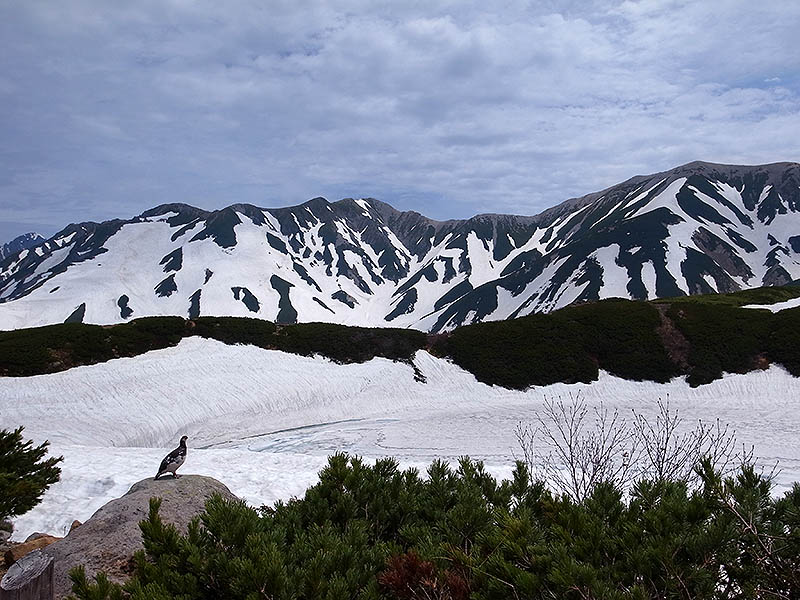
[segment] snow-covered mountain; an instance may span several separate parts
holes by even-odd
[[[39,234],[34,232],[30,232],[17,237],[7,243],[0,245],[0,261],[13,254],[17,254],[23,250],[34,247],[47,240]]]
[[[0,262],[0,330],[68,321],[111,323],[148,315],[239,315],[286,322],[325,321],[354,325],[411,327],[434,332],[477,321],[501,319],[556,309],[573,302],[609,297],[646,298],[729,291],[765,285],[782,285],[800,278],[800,163],[781,163],[759,166],[733,166],[694,162],[663,173],[636,177],[606,190],[565,202],[536,216],[480,215],[467,220],[434,221],[414,212],[401,212],[375,199],[347,199],[331,203],[320,197],[291,208],[265,209],[239,203],[213,213],[183,204],[164,204],[131,219],[71,225],[37,247],[17,253]]]

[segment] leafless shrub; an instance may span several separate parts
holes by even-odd
[[[536,428],[529,423],[518,422],[515,428],[514,433],[518,448],[522,455],[518,455],[516,451],[511,450],[515,460],[523,462],[527,467],[531,473],[538,473],[537,465],[538,461],[536,438]]]
[[[753,461],[753,448],[736,450],[735,432],[717,419],[709,423],[699,420],[694,427],[687,428],[678,411],[670,409],[669,400],[658,399],[658,412],[652,419],[633,409],[630,421],[621,417],[616,410],[611,411],[603,405],[590,409],[579,393],[566,399],[546,399],[542,411],[537,414],[535,424],[518,424],[514,431],[522,459],[533,476],[547,482],[556,492],[564,494],[577,501],[583,500],[600,482],[607,482],[624,489],[640,479],[684,481],[691,486],[699,484],[698,466],[703,459],[708,459],[715,470],[724,476]],[[539,446],[546,448],[546,453],[540,452]]]
[[[590,410],[581,396],[570,396],[566,403],[562,398],[545,400],[543,411],[537,416],[536,428],[521,424],[517,426],[515,434],[523,454],[523,459],[533,474],[546,481],[560,493],[566,494],[577,501],[582,500],[601,482],[612,482],[626,487],[631,481],[639,451],[637,440],[631,434],[631,428],[616,410],[611,412],[603,406]],[[547,455],[541,455],[537,452],[536,437],[541,437],[548,448]]]
[[[685,481],[690,484],[696,484],[699,478],[696,469],[703,458],[708,458],[714,469],[725,476],[743,464],[752,462],[753,448],[737,450],[735,433],[727,424],[723,425],[718,418],[709,423],[700,419],[692,429],[681,428],[684,421],[677,410],[671,410],[668,395],[666,400],[658,399],[658,412],[652,421],[644,415],[632,409],[632,422],[635,435],[640,442],[643,453],[638,478],[645,478],[658,481],[673,480]]]

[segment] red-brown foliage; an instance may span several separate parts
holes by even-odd
[[[442,573],[438,573],[434,564],[419,557],[414,551],[405,554],[392,556],[387,562],[387,567],[378,577],[379,583],[394,597],[398,600],[469,600],[469,584],[460,574],[448,569]]]

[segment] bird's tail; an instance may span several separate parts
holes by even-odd
[[[155,477],[154,476],[154,480],[157,480],[158,478],[163,472],[159,471]]]

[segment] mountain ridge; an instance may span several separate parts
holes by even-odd
[[[5,243],[0,244],[0,263],[7,257],[16,254],[25,249],[33,247],[47,240],[37,232],[27,232]]]
[[[266,208],[239,203],[211,211],[181,203],[164,203],[131,218],[71,224],[37,247],[0,260],[0,330],[74,320],[107,324],[146,315],[234,315],[282,321],[326,321],[350,325],[407,327],[436,332],[463,324],[549,311],[577,301],[614,297],[638,299],[733,291],[766,285],[783,285],[800,278],[800,163],[784,162],[742,167],[696,161],[660,173],[636,176],[600,191],[567,200],[534,216],[482,213],[466,219],[433,220],[415,211],[402,211],[374,198],[327,200],[319,196],[292,207]]]
[[[595,192],[569,198],[534,215],[526,215],[519,213],[498,213],[492,212],[480,213],[461,219],[436,220],[414,210],[403,211],[396,209],[388,203],[372,197],[360,198],[389,208],[396,213],[419,216],[433,223],[447,224],[452,223],[464,223],[483,217],[508,217],[524,219],[536,219],[578,201],[589,199],[594,200],[613,189],[661,176],[680,173],[687,170],[724,167],[738,169],[763,169],[771,167],[788,169],[792,168],[800,170],[800,162],[780,161],[758,165],[739,165],[696,160],[676,167],[652,174],[641,174],[635,175],[624,181]],[[218,209],[205,209],[183,202],[169,202],[160,204],[146,210],[130,219],[113,219],[101,221],[81,221],[69,224],[52,237],[57,237],[71,227],[84,225],[95,226],[118,221],[131,221],[135,219],[158,215],[171,209],[183,209],[196,212],[205,216],[230,209],[246,207],[262,210],[274,211],[300,208],[319,200],[323,200],[331,205],[356,200],[348,197],[334,201],[330,201],[320,195],[297,205],[282,207],[261,207],[248,203],[234,203]],[[46,241],[48,239],[32,231],[14,239],[34,235]]]

